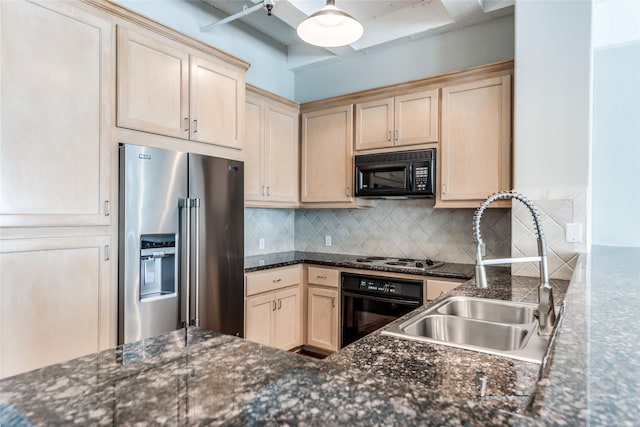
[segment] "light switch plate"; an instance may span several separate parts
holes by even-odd
[[[265,240],[264,238],[260,238],[259,241],[259,249],[264,249],[265,247]]]
[[[331,236],[330,235],[326,235],[325,238],[325,246],[330,247],[332,244],[331,240]]]
[[[566,242],[571,243],[578,243],[582,242],[582,223],[566,223],[565,228],[565,238]]]

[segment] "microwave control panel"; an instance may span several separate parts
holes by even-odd
[[[427,191],[429,184],[429,169],[428,165],[423,167],[415,167],[415,185],[417,191]]]

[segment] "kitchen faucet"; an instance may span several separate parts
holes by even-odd
[[[539,262],[540,270],[540,283],[538,294],[539,299],[536,314],[538,321],[538,334],[543,335],[550,334],[556,321],[552,289],[549,283],[547,261],[546,245],[538,212],[536,208],[525,196],[514,191],[505,191],[492,194],[486,199],[475,212],[473,228],[476,247],[476,255],[475,278],[477,288],[487,289],[486,265],[507,264],[521,262]],[[480,223],[483,213],[492,202],[503,199],[513,199],[522,202],[532,214],[536,231],[538,247],[538,257],[487,259],[482,259],[482,251],[483,243],[480,231]]]

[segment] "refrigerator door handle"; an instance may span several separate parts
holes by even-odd
[[[199,252],[200,246],[200,217],[199,213],[200,209],[200,198],[196,198],[191,200],[193,204],[195,221],[194,230],[195,240],[194,260],[195,260],[194,283],[194,314],[193,325],[197,327],[200,326],[199,307],[200,283],[199,284],[200,272],[199,262],[200,260]]]
[[[181,290],[184,291],[184,304],[182,304],[184,319],[184,326],[188,328],[190,319],[190,286],[191,282],[190,271],[190,248],[191,244],[190,240],[190,231],[191,225],[190,220],[191,214],[190,210],[191,206],[191,201],[188,197],[184,199],[179,199],[179,206],[180,210],[183,214],[184,221],[184,225],[180,231],[184,237],[184,244],[183,253],[184,255],[181,260],[181,269],[184,274],[184,282],[181,287]],[[182,226],[183,221],[179,222]]]

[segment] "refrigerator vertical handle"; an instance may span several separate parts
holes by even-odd
[[[185,327],[189,327],[190,315],[190,285],[191,283],[190,268],[191,261],[190,256],[190,248],[191,244],[190,239],[190,230],[191,226],[190,221],[191,214],[190,210],[191,206],[191,202],[189,198],[179,199],[179,208],[184,214],[184,228],[179,232],[183,233],[184,239],[183,257],[181,262],[181,266],[184,272],[184,284],[182,284],[181,288],[184,292],[184,302],[183,306],[184,310]]]
[[[194,313],[193,326],[200,326],[199,311],[199,297],[200,293],[199,288],[200,269],[199,264],[200,258],[199,254],[200,242],[200,221],[199,217],[200,199],[198,198],[192,199],[195,216],[195,222],[194,229],[195,243],[194,258],[195,262],[194,277]]]

